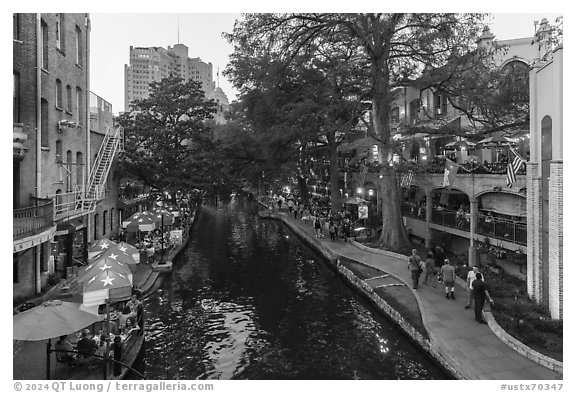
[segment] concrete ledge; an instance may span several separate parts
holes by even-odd
[[[563,373],[563,362],[544,355],[536,351],[519,341],[504,330],[497,322],[490,311],[483,310],[483,314],[487,322],[489,327],[498,338],[521,355],[547,368],[556,372]]]
[[[408,256],[401,254],[396,253],[389,251],[377,249],[372,248],[364,245],[356,241],[350,239],[350,243],[356,247],[362,250],[373,253],[387,256],[403,260],[407,262],[408,262],[409,258]]]

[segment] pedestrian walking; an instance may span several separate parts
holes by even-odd
[[[300,218],[302,219],[304,215],[305,206],[303,202],[302,201],[299,205],[299,209],[298,209],[300,213]]]
[[[467,309],[471,308],[473,299],[473,291],[472,282],[476,280],[476,276],[479,272],[478,267],[474,266],[471,271],[468,272],[467,279],[468,301],[467,306],[466,304],[465,309]],[[482,281],[484,281],[482,274],[480,272],[481,278],[482,276]]]
[[[417,254],[417,249],[412,249],[412,255],[409,257],[408,268],[410,271],[414,290],[418,289],[418,284],[419,278],[422,272],[421,263],[421,258]]]
[[[455,274],[455,269],[450,263],[448,258],[446,258],[442,267],[441,266],[441,271],[442,277],[445,287],[446,294],[446,298],[449,299],[455,300],[454,290]]]
[[[427,257],[424,263],[424,268],[423,268],[425,276],[424,277],[423,284],[428,284],[428,279],[430,279],[431,284],[433,288],[436,288],[436,284],[435,284],[434,280],[436,273],[436,268],[433,253],[429,251],[427,254]]]
[[[477,273],[475,279],[472,284],[473,290],[473,294],[475,306],[475,320],[479,323],[484,324],[488,324],[483,318],[482,313],[485,302],[487,298],[492,305],[494,303],[492,298],[490,297],[487,284],[483,280],[482,273]]]
[[[321,224],[319,218],[320,217],[314,216],[313,225],[313,226],[315,229],[316,233],[316,237],[319,238],[321,237]]]
[[[331,219],[330,218],[329,225],[329,232],[331,240],[335,241],[336,239],[336,226],[333,220]]]
[[[319,215],[320,231],[320,237],[324,237],[324,230],[326,226],[326,223],[324,215],[322,213]]]
[[[288,202],[288,207],[289,213],[292,213],[293,210],[295,205],[294,204],[294,203],[293,199],[289,199]]]

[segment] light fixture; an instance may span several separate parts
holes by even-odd
[[[369,197],[370,196],[373,196],[374,192],[374,190],[370,189],[368,192]]]
[[[358,194],[362,194],[363,191],[362,188],[357,188],[357,192]]]

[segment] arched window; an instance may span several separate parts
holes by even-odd
[[[41,99],[41,125],[40,123],[41,131],[41,147],[49,147],[49,133],[48,126],[49,120],[48,101],[44,99]]]
[[[77,152],[76,157],[76,184],[79,185],[83,185],[83,173],[84,169],[83,160],[83,153],[81,152]]]
[[[63,107],[63,96],[62,83],[58,78],[56,81],[56,106],[57,108],[62,109]]]
[[[62,212],[62,198],[61,193],[62,195],[62,191],[61,189],[57,189],[56,192],[55,204],[56,214],[58,214]]]
[[[104,211],[103,214],[102,234],[104,236],[105,236],[107,228],[108,211]]]
[[[66,90],[66,108],[67,112],[72,113],[73,108],[72,95],[72,87],[69,85],[67,85]]]
[[[59,139],[57,140],[56,141],[56,162],[61,163],[63,158],[62,143],[63,142]]]
[[[67,192],[71,192],[73,188],[72,179],[72,170],[73,166],[72,157],[72,151],[68,149],[66,159],[66,163],[65,163],[67,171],[66,176],[66,188]]]
[[[77,25],[75,31],[76,51],[76,64],[81,65],[83,65],[83,49],[82,36],[82,32],[81,30]]]
[[[95,214],[94,219],[94,230],[93,232],[94,236],[94,240],[97,240],[98,238],[99,215],[97,214]]]
[[[392,123],[398,123],[400,120],[400,108],[398,107],[394,107],[393,109],[392,107],[390,119]]]
[[[114,217],[115,209],[113,208],[111,208],[110,217],[110,230],[113,231],[114,229]]]
[[[414,124],[417,121],[419,112],[421,107],[421,104],[420,99],[416,99],[412,101],[411,101],[409,105],[410,117],[410,124]]]

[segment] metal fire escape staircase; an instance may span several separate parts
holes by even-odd
[[[99,151],[91,171],[87,185],[85,195],[82,202],[82,209],[85,213],[89,213],[95,210],[97,203],[105,198],[105,185],[114,159],[117,153],[124,151],[123,136],[123,127],[109,128],[100,147]]]

